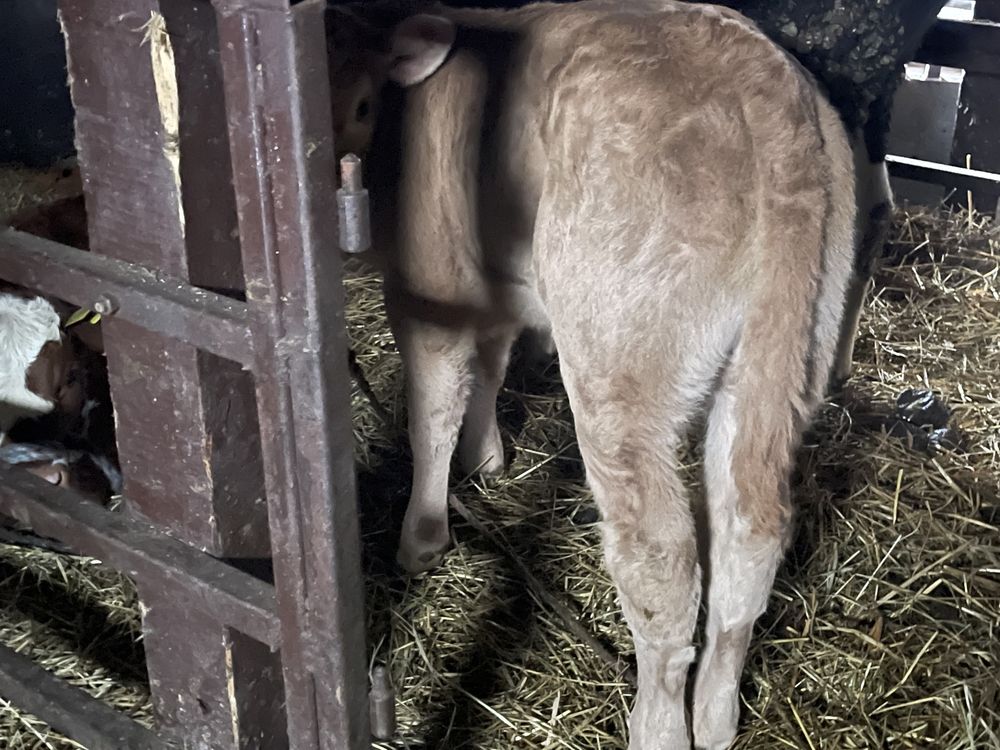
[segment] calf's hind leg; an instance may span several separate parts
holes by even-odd
[[[725,375],[709,412],[704,457],[709,546],[706,637],[695,684],[693,715],[695,747],[701,750],[725,750],[735,738],[739,713],[739,685],[754,623],[765,610],[777,568],[784,552],[790,513],[787,484],[798,440],[797,419],[787,398],[764,403],[743,375],[733,378],[731,372]]]
[[[624,409],[611,391],[604,395],[591,380],[582,398],[579,389],[568,385],[588,479],[602,516],[602,530],[606,565],[617,588],[622,609],[634,637],[638,670],[638,690],[629,723],[631,750],[661,750],[690,747],[684,704],[688,669],[694,658],[692,639],[698,612],[700,579],[694,524],[684,486],[676,469],[677,437],[668,430],[659,404],[639,409]],[[644,413],[656,417],[656,425],[644,421]]]
[[[834,381],[839,383],[847,379],[852,372],[854,348],[865,299],[876,267],[890,235],[893,201],[886,162],[869,162],[864,144],[860,143],[855,146],[855,168],[857,184],[858,218],[859,223],[853,273],[846,295],[845,308],[837,349],[834,368]]]
[[[504,467],[503,446],[497,422],[497,397],[505,376],[511,347],[518,332],[512,327],[479,336],[476,346],[477,351],[474,366],[474,379],[459,443],[459,455],[463,470],[468,473],[477,471],[488,477],[493,477],[501,473]]]

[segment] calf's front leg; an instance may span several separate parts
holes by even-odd
[[[417,322],[406,322],[397,333],[407,381],[409,434],[413,460],[413,481],[410,500],[404,518],[397,561],[409,573],[418,573],[438,566],[449,544],[448,509],[448,484],[450,464],[468,399],[472,377],[470,363],[475,355],[475,338],[471,331],[439,327]]]

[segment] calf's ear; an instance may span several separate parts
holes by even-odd
[[[416,84],[424,80],[434,73],[447,58],[455,39],[455,28],[452,22],[442,17],[424,14],[418,14],[408,18],[397,25],[392,34],[389,78],[404,87]]]

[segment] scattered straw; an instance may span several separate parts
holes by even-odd
[[[893,242],[862,323],[855,375],[845,396],[824,408],[801,453],[796,490],[798,515],[796,538],[756,633],[744,676],[741,750],[899,747],[949,750],[1000,746],[1000,647],[996,638],[1000,624],[1000,395],[995,384],[1000,368],[1000,234],[980,216],[914,209],[898,213]],[[393,675],[399,701],[400,741],[375,747],[522,748],[623,748],[632,687],[569,631],[564,621],[535,601],[511,557],[459,516],[453,516],[456,546],[441,569],[412,582],[401,581],[389,567],[396,536],[383,530],[398,520],[406,501],[409,464],[401,429],[405,423],[398,355],[385,332],[376,278],[357,269],[348,284],[351,343],[378,399],[396,416],[395,429],[384,429],[358,393],[356,424],[371,565],[369,633]],[[632,646],[604,568],[568,409],[555,370],[529,374],[516,360],[500,400],[501,425],[511,457],[507,478],[493,488],[464,480],[454,493],[547,588],[569,601],[583,624],[614,652],[631,657]],[[967,453],[939,452],[935,457],[880,429],[897,393],[908,387],[932,387],[951,406],[968,440]],[[694,485],[699,468],[694,451],[684,466]]]

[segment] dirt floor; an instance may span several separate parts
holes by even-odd
[[[743,683],[742,749],[819,748],[1000,748],[1000,278],[1000,232],[984,220],[961,213],[899,211],[892,245],[866,310],[856,354],[856,372],[847,389],[824,408],[801,454],[796,482],[797,533],[766,613],[758,624]],[[385,323],[378,277],[356,266],[347,280],[351,344],[379,405],[356,389],[354,400],[359,479],[368,561],[369,629],[374,661],[388,663],[397,690],[400,740],[376,748],[523,748],[622,749],[632,690],[623,674],[632,657],[631,643],[600,557],[595,509],[584,485],[568,407],[555,366],[532,372],[516,358],[498,406],[511,469],[494,488],[455,474],[456,496],[478,520],[476,527],[453,514],[455,545],[441,570],[412,581],[395,574],[391,554],[409,482],[400,361]],[[145,722],[151,713],[143,666],[138,604],[131,582],[91,560],[0,545],[0,640]],[[0,749],[79,748],[0,699]],[[569,631],[539,590],[559,598],[619,661],[610,665]],[[698,450],[693,447],[686,465],[693,486],[698,484]],[[0,195],[16,192],[8,176],[0,176]],[[529,585],[515,559],[537,580]]]

